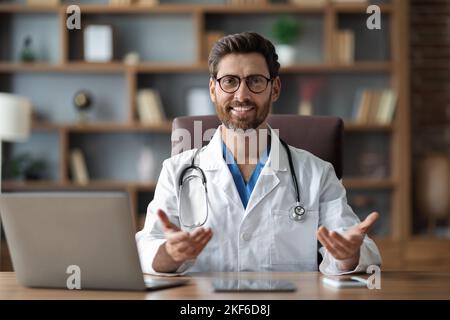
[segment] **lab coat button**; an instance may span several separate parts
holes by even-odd
[[[249,234],[245,232],[241,234],[241,239],[245,241],[249,241],[251,237],[250,234]]]

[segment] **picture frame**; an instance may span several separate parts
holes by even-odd
[[[83,36],[83,57],[86,62],[102,63],[111,62],[114,58],[114,29],[112,25],[108,24],[89,24],[84,27]]]

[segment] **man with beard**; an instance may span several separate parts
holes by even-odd
[[[209,84],[211,98],[222,123],[206,147],[183,152],[164,161],[153,199],[149,205],[144,229],[136,234],[142,269],[149,273],[178,273],[188,271],[320,271],[326,274],[340,274],[365,271],[369,265],[382,263],[376,244],[365,234],[378,218],[378,212],[373,212],[361,223],[347,203],[345,189],[337,178],[332,165],[303,150],[283,145],[276,132],[268,126],[266,119],[281,90],[278,57],[271,42],[256,33],[245,32],[221,38],[212,49],[208,61],[211,78]],[[204,180],[206,186],[187,187],[187,197],[180,189],[192,181],[184,178],[185,169],[194,164],[201,169],[201,174],[197,173],[195,177]],[[297,221],[289,215],[296,202],[292,173],[297,177],[302,208],[306,210],[304,219]],[[321,243],[322,264],[317,264],[318,239]],[[205,199],[198,195],[200,191],[204,191]]]

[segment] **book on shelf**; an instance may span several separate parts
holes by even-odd
[[[146,89],[140,89],[137,94],[137,110],[140,123],[145,125],[148,124],[157,124],[161,123],[166,120],[166,118],[161,99],[159,91],[155,89],[148,88]]]
[[[377,113],[377,117],[376,119],[378,123],[387,124],[391,123],[393,119],[396,105],[397,103],[397,95],[395,91],[391,90],[385,90],[381,98],[380,103],[381,107],[379,112]]]
[[[82,151],[80,149],[76,148],[77,149],[72,149],[70,153],[70,159],[72,178],[74,182],[79,184],[86,185],[89,183],[89,177],[84,156]]]
[[[392,122],[397,101],[397,95],[395,91],[391,89],[369,89],[365,88],[357,91],[354,102],[352,117],[355,123],[362,124],[389,124]]]
[[[338,63],[346,64],[350,64],[354,62],[355,42],[355,38],[353,30],[340,30],[335,33],[335,56]]]

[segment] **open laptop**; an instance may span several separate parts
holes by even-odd
[[[137,290],[159,289],[186,284],[188,280],[172,279],[144,279],[135,242],[135,229],[133,225],[128,196],[124,193],[114,192],[110,193],[90,192],[60,192],[56,193],[13,193],[0,195],[0,213],[14,268],[19,283],[26,287],[68,288],[68,283],[79,284],[82,289]]]

